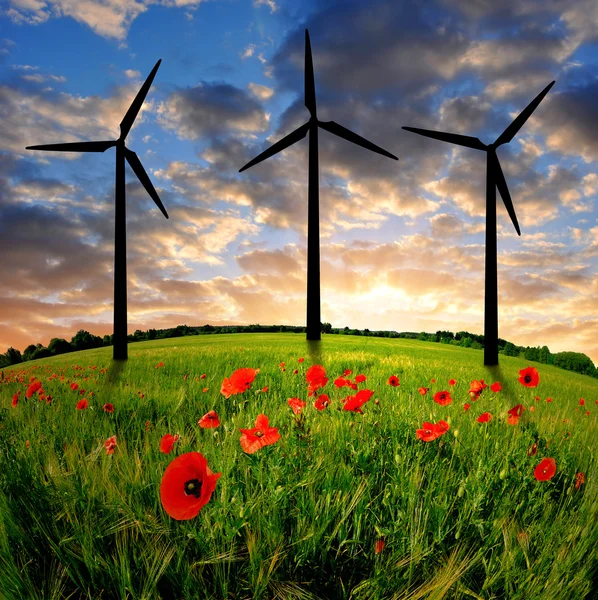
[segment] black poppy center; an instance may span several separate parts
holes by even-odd
[[[263,432],[260,430],[259,430],[255,432],[255,436],[259,438],[263,436],[264,436],[264,432]]]
[[[202,481],[196,478],[185,482],[184,487],[185,494],[194,496],[195,498],[199,498],[201,494]]]
[[[531,383],[532,379],[531,375],[527,374],[526,376],[525,374],[524,381],[527,383]]]

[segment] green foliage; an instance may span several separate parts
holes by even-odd
[[[70,352],[74,349],[69,342],[64,339],[58,338],[52,338],[48,345],[48,350],[51,355],[65,354],[64,353]]]
[[[507,343],[504,348],[503,352],[505,356],[518,357],[520,353],[520,349],[516,346],[510,342],[507,342]]]
[[[586,355],[582,353],[572,352],[562,352],[554,354],[554,365],[558,367],[579,373],[594,376],[596,369],[591,359]]]

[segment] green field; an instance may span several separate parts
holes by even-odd
[[[0,385],[0,598],[4,600],[78,598],[117,599],[336,599],[575,599],[598,598],[598,477],[596,452],[598,381],[585,376],[501,355],[501,367],[484,368],[482,351],[411,340],[330,336],[308,346],[302,334],[239,334],[188,337],[129,344],[129,361],[113,364],[111,347],[63,355],[8,368]],[[222,473],[210,500],[193,520],[176,521],[163,510],[159,490],[163,473],[174,458],[190,451],[203,453],[212,472]],[[282,438],[250,455],[241,449],[239,428],[252,428],[258,414],[265,413]],[[361,414],[342,410],[342,399],[357,392],[332,385],[347,368],[368,378],[358,386],[375,392]],[[317,393],[328,393],[332,404],[318,412],[307,394],[306,371],[312,364],[323,364],[330,382]],[[222,380],[241,368],[260,369],[249,390],[226,399],[221,393]],[[448,433],[428,443],[416,438],[416,428],[442,419],[451,424]],[[537,481],[533,471],[544,457],[554,458],[558,469],[550,481]],[[495,394],[487,387],[476,402],[469,398],[470,382],[482,379],[489,385],[500,380],[503,390]],[[519,371],[531,364],[541,374],[538,388],[526,388],[518,382]],[[31,377],[38,377],[52,402],[24,398]],[[196,422],[209,410],[217,411],[222,425],[215,429],[201,429]],[[160,439],[168,433],[181,435],[170,455],[160,453]],[[516,426],[507,423],[507,411],[520,403],[526,408]],[[434,392],[449,390],[454,402],[444,407],[433,401]],[[292,396],[308,402],[299,418],[286,403]],[[107,456],[103,441],[117,435],[115,452]],[[486,424],[476,420],[486,410],[494,417]],[[387,384],[391,374],[401,379],[399,388]],[[80,399],[88,398],[88,409],[75,409]],[[101,409],[106,402],[115,404],[112,415]],[[575,487],[578,472],[585,474],[585,484]],[[376,554],[377,541],[384,540],[385,547]],[[10,399],[21,390],[16,408]],[[417,391],[420,387],[431,388],[424,397]],[[535,442],[538,454],[527,455]]]

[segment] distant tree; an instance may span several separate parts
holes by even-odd
[[[134,340],[137,341],[142,341],[146,339],[146,333],[139,329],[136,329],[133,335]]]
[[[10,365],[17,364],[23,362],[23,359],[20,351],[12,347],[11,346],[4,355],[9,363],[6,364]]]
[[[35,344],[31,344],[27,346],[23,352],[23,360],[26,361],[32,360],[34,354],[36,350],[37,349]]]
[[[539,351],[538,360],[540,362],[544,364],[552,364],[552,355],[548,347],[546,346],[542,346]]]
[[[148,340],[152,340],[156,339],[157,334],[156,329],[149,329],[147,332],[147,338]]]
[[[517,347],[513,344],[511,342],[507,342],[504,348],[504,349],[503,353],[507,356],[518,357],[520,352],[518,347]]]
[[[326,322],[325,323],[321,323],[321,331],[324,333],[328,333],[328,334],[332,332],[332,327],[330,323]]]
[[[460,344],[463,348],[464,347],[468,348],[472,346],[473,341],[471,337],[467,336],[468,337],[461,337],[460,340]]]
[[[554,365],[561,368],[583,374],[593,375],[595,371],[595,367],[591,359],[586,355],[582,353],[572,352],[560,352],[553,355],[554,357]]]
[[[427,333],[422,331],[423,332],[420,332],[417,339],[421,341],[427,341],[428,339],[428,335]]]
[[[34,360],[47,357],[51,355],[50,351],[40,343],[38,343],[34,352],[33,351],[32,360]]]
[[[539,353],[540,349],[537,347],[526,347],[524,350],[524,356],[526,360],[532,361],[539,362]]]
[[[94,348],[102,346],[103,342],[102,338],[91,334],[87,331],[83,330],[79,330],[71,340],[71,345],[76,351]]]
[[[112,339],[113,337],[114,336],[110,335],[107,334],[103,336],[102,343],[103,346],[111,346],[113,343]]]
[[[48,350],[51,355],[58,355],[67,353],[72,351],[74,349],[69,342],[64,339],[60,338],[52,338],[48,345]]]
[[[484,347],[479,341],[475,340],[474,340],[471,345],[471,348],[480,350],[484,348]]]
[[[351,331],[351,333],[352,335],[361,336],[362,334],[361,330],[357,329],[355,329]]]

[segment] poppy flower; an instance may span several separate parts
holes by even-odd
[[[327,394],[321,394],[318,398],[314,403],[315,408],[320,411],[323,410],[328,407],[330,403],[329,398]]]
[[[482,378],[482,380],[475,380],[471,382],[470,386],[469,395],[473,400],[477,400],[482,392],[487,386]]]
[[[552,397],[547,397],[546,400],[546,402],[551,403],[553,401]]]
[[[107,403],[102,407],[105,412],[110,413],[114,413],[114,407],[112,403]]]
[[[198,425],[203,428],[215,428],[219,426],[220,422],[217,414],[213,409],[207,413],[198,421]]]
[[[266,387],[263,387],[261,391],[263,392],[261,393],[265,393],[269,391],[269,390],[268,386],[264,386]]]
[[[487,412],[484,412],[483,414],[478,417],[477,422],[484,423],[489,421],[493,418],[492,417],[491,413]]]
[[[204,393],[208,392],[209,388],[205,387],[207,388],[203,388],[202,392]]]
[[[116,435],[109,438],[104,442],[104,446],[106,450],[106,454],[113,454],[114,450],[117,445],[116,439]]]
[[[584,484],[586,480],[585,479],[585,474],[582,472],[578,472],[577,474],[576,472],[576,477],[575,488],[579,490],[580,486]]]
[[[530,412],[534,412],[535,410],[535,406],[533,405],[529,407]]]
[[[165,454],[169,454],[173,449],[175,443],[179,438],[178,434],[173,435],[171,434],[166,434],[161,438],[159,451]]]
[[[509,410],[508,409],[508,414],[519,418],[522,414],[522,413],[525,409],[523,405],[519,404],[516,405],[516,406]]]
[[[430,383],[436,383],[436,379],[434,378],[433,377],[430,381],[432,382]]]
[[[452,386],[456,385],[456,380],[452,379],[450,379],[448,383],[451,387]]]
[[[398,377],[394,375],[390,376],[387,383],[391,386],[393,387],[397,387],[400,386],[400,382]]]
[[[19,393],[15,393],[12,397],[12,400],[11,405],[13,408],[17,406],[19,401]]]
[[[300,363],[303,363],[304,362],[304,358],[302,357],[298,359],[299,364]]]
[[[35,381],[29,385],[25,394],[27,399],[30,399],[34,393],[38,391],[42,386],[42,383],[39,381]]]
[[[490,387],[491,391],[495,393],[497,393],[501,391],[502,390],[502,386],[500,382],[494,382]]]
[[[87,399],[81,399],[77,404],[76,409],[79,410],[87,409],[89,405]]]
[[[204,379],[206,378],[206,374],[205,373],[201,375],[200,378],[200,379]]]
[[[250,429],[240,429],[242,435],[240,439],[241,446],[246,453],[250,454],[254,453],[262,447],[276,443],[281,438],[277,428],[269,427],[267,415],[260,414],[256,419],[256,424],[254,428]]]
[[[434,401],[442,406],[445,406],[453,402],[449,392],[447,391],[439,391],[434,395],[433,399]]]
[[[355,377],[355,382],[358,384],[366,381],[366,376],[362,374],[360,374]]]
[[[282,362],[279,364],[280,368],[284,368],[285,366],[285,362]]]
[[[156,369],[160,368],[164,366],[164,364],[165,363],[161,362],[159,364],[155,366]]]
[[[539,382],[539,375],[535,367],[528,367],[519,371],[519,376],[518,381],[526,387],[537,387]]]
[[[306,402],[301,400],[298,398],[289,398],[288,403],[291,408],[296,415],[300,414],[302,410],[306,405]]]
[[[348,369],[347,369],[343,372],[343,376],[347,376],[351,374],[352,374],[352,370]]]
[[[298,369],[294,369],[293,372],[294,376],[296,374],[298,374]]]
[[[464,406],[464,411],[465,411],[469,410],[471,405],[469,403],[465,403]]]
[[[422,429],[416,430],[416,437],[421,440],[427,442],[432,441],[443,435],[448,431],[450,427],[448,423],[444,420],[440,420],[437,424],[430,423],[425,421]]]
[[[516,415],[510,415],[507,420],[508,424],[513,425],[517,425],[519,420],[519,417]]]
[[[545,458],[535,467],[534,474],[535,478],[539,481],[548,481],[553,477],[556,472],[556,463],[555,459],[551,458]]]
[[[585,400],[584,398],[580,398],[579,404],[580,406],[584,406],[585,404]]]
[[[425,396],[429,390],[429,388],[424,387],[420,387],[419,389],[418,387],[418,392],[423,396]]]
[[[354,396],[350,396],[347,398],[343,408],[343,410],[362,413],[361,408],[365,403],[369,401],[374,392],[370,390],[361,390]]]
[[[232,395],[239,394],[244,392],[249,389],[256,375],[259,371],[259,369],[244,368],[235,371],[230,378],[225,378],[221,387],[221,392],[227,399]]]
[[[527,451],[527,455],[529,456],[533,456],[537,454],[537,443],[533,443],[532,446],[529,447]]]
[[[345,386],[347,382],[346,381],[343,377],[339,377],[335,379],[333,383],[336,387],[341,388]]]
[[[70,384],[70,388],[74,391],[78,389],[79,385],[78,383],[74,382]]]
[[[328,380],[326,376],[326,371],[322,365],[312,365],[306,373],[306,381],[308,384],[308,396],[314,396],[316,391],[327,384]]]
[[[195,517],[210,499],[221,473],[212,473],[207,465],[207,461],[203,455],[197,452],[190,452],[180,456],[171,462],[164,472],[160,488],[160,496],[163,507],[169,516],[177,520],[187,520]]]
[[[386,544],[384,540],[385,539],[380,539],[376,541],[375,550],[375,554],[377,554],[381,552],[384,548]]]

